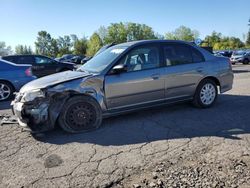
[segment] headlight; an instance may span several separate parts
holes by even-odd
[[[22,96],[21,102],[28,102],[32,101],[36,98],[41,97],[45,97],[45,96],[44,92],[39,89],[38,90],[34,90],[24,93],[23,98]]]

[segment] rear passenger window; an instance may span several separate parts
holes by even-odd
[[[195,49],[192,49],[192,52],[193,62],[196,63],[204,62],[205,61],[203,56],[200,52]]]
[[[33,64],[33,57],[29,56],[23,56],[16,58],[18,59],[16,63],[19,64]]]
[[[202,62],[204,61],[204,57],[196,50],[186,45],[180,44],[168,44],[170,45],[165,45],[164,48],[165,66],[172,66],[186,64]]]
[[[16,63],[16,58],[12,56],[5,56],[7,57],[2,57],[2,59],[3,59],[10,62],[15,63]]]

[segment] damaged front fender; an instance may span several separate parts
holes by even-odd
[[[58,84],[45,89],[46,91],[46,96],[41,98],[37,98],[31,102],[27,102],[23,104],[22,110],[19,116],[21,116],[19,120],[26,124],[30,128],[32,132],[42,132],[46,131],[51,130],[55,127],[56,122],[60,114],[62,108],[66,101],[71,97],[77,95],[86,95],[91,96],[97,100],[103,110],[105,110],[106,106],[104,100],[104,94],[102,89],[103,87],[103,78],[99,77],[89,77],[91,78],[83,79],[71,80],[71,81]]]

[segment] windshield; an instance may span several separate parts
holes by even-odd
[[[243,55],[247,52],[241,51],[237,51],[232,54],[234,55]]]
[[[80,71],[84,71],[98,73],[102,72],[108,65],[114,61],[112,60],[114,60],[128,47],[124,46],[114,46],[107,49],[101,53],[93,57],[93,58],[88,61],[77,70]]]

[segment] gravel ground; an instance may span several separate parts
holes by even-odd
[[[235,65],[234,69],[235,75],[234,87],[231,91],[219,96],[216,105],[209,109],[197,109],[188,104],[161,107],[112,118],[105,120],[101,129],[90,133],[73,135],[65,133],[59,129],[44,135],[38,135],[34,137],[27,132],[22,132],[20,128],[15,124],[4,125],[0,126],[0,187],[138,187],[246,187],[250,187],[250,82],[250,66]],[[0,120],[4,114],[10,114],[9,103],[0,103]]]

